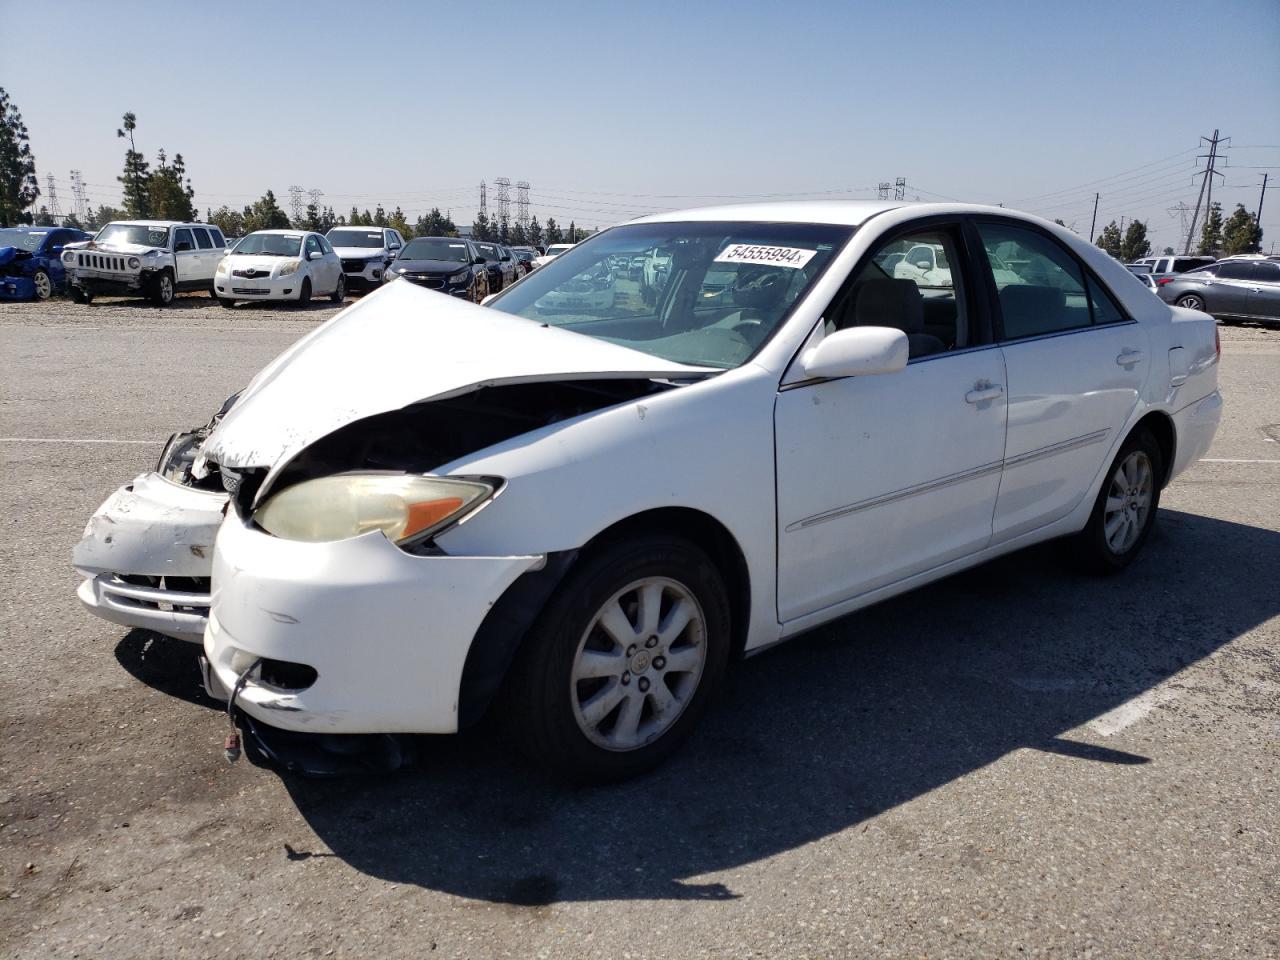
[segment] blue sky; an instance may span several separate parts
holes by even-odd
[[[1275,0],[1217,0],[1213,3],[1152,2],[760,3],[356,3],[95,3],[61,0],[58,17],[19,45],[7,42],[0,78],[29,125],[41,179],[53,172],[64,211],[70,203],[69,170],[81,169],[92,201],[118,203],[123,144],[113,135],[125,110],[137,113],[139,145],[150,158],[159,147],[185,155],[200,207],[243,206],[271,187],[284,202],[289,184],[321,189],[335,209],[401,205],[412,218],[437,203],[465,223],[475,214],[478,182],[502,176],[530,182],[533,213],[599,227],[646,212],[761,194],[873,195],[877,182],[906,176],[908,196],[1000,202],[1065,220],[1087,234],[1095,189],[1101,192],[1099,224],[1120,216],[1146,218],[1158,244],[1175,243],[1179,219],[1166,208],[1196,201],[1195,148],[1216,126],[1233,139],[1215,197],[1256,207],[1262,173],[1280,174],[1280,4]],[[1269,192],[1263,219],[1268,241],[1280,241],[1280,193]],[[27,19],[32,5],[0,0],[0,23]]]

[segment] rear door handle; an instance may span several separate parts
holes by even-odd
[[[997,399],[1004,394],[1002,385],[985,383],[977,385],[965,395],[966,402],[972,404],[977,404]]]
[[[1140,350],[1126,349],[1116,356],[1116,364],[1123,366],[1130,366],[1139,362],[1144,358],[1145,354]]]

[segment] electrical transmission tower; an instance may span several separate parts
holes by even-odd
[[[892,185],[890,182],[884,181],[878,183],[878,191],[877,196],[879,200],[888,200],[889,198]]]
[[[47,188],[48,210],[55,223],[61,219],[61,213],[56,192],[55,179],[51,173],[47,175]]]
[[[85,186],[80,170],[71,170],[70,177],[74,201],[74,214],[81,224],[88,223],[89,213],[85,190]]]
[[[482,180],[479,185],[479,206],[478,219],[482,221],[487,219],[487,191],[486,182]]]
[[[510,222],[510,196],[509,191],[511,184],[510,178],[505,177],[495,178],[496,192],[496,198],[498,209],[498,223],[507,228]]]
[[[1218,151],[1219,145],[1227,142],[1230,138],[1220,138],[1219,130],[1215,129],[1212,138],[1200,137],[1201,141],[1210,145],[1209,154],[1199,155],[1198,159],[1207,159],[1207,164],[1204,170],[1200,191],[1192,217],[1184,248],[1184,255],[1190,254],[1195,230],[1203,201],[1206,221],[1210,214],[1213,176],[1225,176],[1215,169],[1216,162],[1219,158]]]
[[[302,197],[306,191],[298,185],[292,185],[287,188],[290,194],[290,204],[293,215],[292,219],[296,223],[302,219],[303,207]]]
[[[324,195],[322,190],[317,188],[313,188],[307,192],[310,199],[311,205],[315,206],[318,217],[320,210],[320,198]]]
[[[529,196],[530,184],[523,180],[516,183],[517,193],[517,221],[522,231],[527,231],[530,222],[529,207]]]
[[[895,181],[894,188],[894,200],[901,201],[905,199],[906,183],[906,178],[902,177],[898,177]]]
[[[1180,217],[1180,235],[1184,235],[1188,233],[1188,215],[1193,209],[1183,201],[1180,201],[1176,204],[1166,209],[1167,214],[1171,217]]]

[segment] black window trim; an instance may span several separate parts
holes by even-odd
[[[991,307],[992,332],[998,345],[1018,344],[1100,330],[1112,329],[1137,322],[1118,298],[1111,294],[1110,289],[1078,255],[1051,232],[1037,224],[1011,217],[1004,217],[994,214],[970,214],[965,217],[968,230],[972,232],[974,242],[981,255],[979,270],[983,276]],[[977,228],[979,223],[989,223],[1020,228],[1040,235],[1057,246],[1076,264],[1085,280],[1086,303],[1089,309],[1090,325],[1019,338],[1004,339],[1003,320],[993,273]],[[1121,320],[1109,323],[1095,323],[1093,305],[1089,293],[1089,283],[1097,283],[1101,293],[1109,298],[1121,316]]]

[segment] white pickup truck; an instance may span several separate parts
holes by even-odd
[[[216,269],[227,249],[220,229],[209,224],[166,221],[138,220],[108,223],[86,246],[66,250],[62,256],[73,300],[87,305],[97,295],[146,296],[159,306],[170,304],[178,291],[212,290]]]

